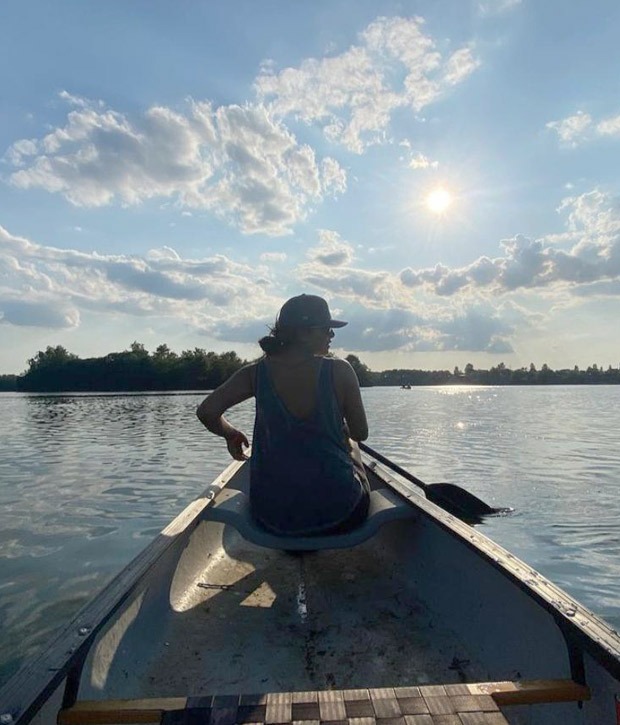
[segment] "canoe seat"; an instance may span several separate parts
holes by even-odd
[[[361,526],[350,532],[335,535],[304,537],[278,536],[264,530],[251,517],[248,495],[241,490],[225,488],[219,495],[216,502],[203,513],[202,520],[215,521],[233,526],[244,539],[263,547],[284,550],[308,550],[350,548],[372,537],[382,525],[390,521],[415,516],[415,509],[391,489],[383,488],[371,491],[368,517]]]

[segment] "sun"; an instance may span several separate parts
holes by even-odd
[[[453,196],[448,190],[442,187],[437,187],[427,195],[425,202],[426,206],[431,213],[438,215],[445,214],[453,202]]]

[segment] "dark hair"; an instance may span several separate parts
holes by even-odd
[[[277,323],[269,330],[269,335],[262,337],[258,342],[266,356],[281,353],[297,344],[301,330],[299,328],[279,325]]]

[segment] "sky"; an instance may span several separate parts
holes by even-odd
[[[272,1],[140,0],[101,2],[78,0],[4,0],[0,5],[0,373],[22,373],[37,351],[57,344],[86,359],[126,349],[136,340],[152,351],[162,343],[179,353],[195,347],[254,358],[283,301],[301,292],[325,296],[335,317],[349,321],[332,343],[337,355],[355,354],[374,371],[395,368],[447,369],[472,363],[474,367],[548,365],[553,368],[620,365],[617,331],[620,306],[620,6],[617,0],[425,0],[406,2],[355,0]]]

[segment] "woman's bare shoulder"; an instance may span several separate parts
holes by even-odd
[[[351,379],[351,375],[355,376],[354,370],[347,360],[335,357],[329,358],[333,367],[333,373],[336,378],[345,381]]]
[[[326,359],[331,360],[333,365],[334,365],[334,369],[343,370],[353,370],[353,369],[349,362],[345,359],[339,358],[334,356]]]

